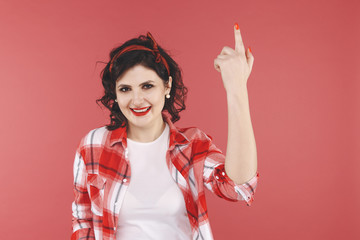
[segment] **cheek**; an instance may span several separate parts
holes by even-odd
[[[164,100],[165,94],[163,98],[162,93],[156,93],[158,94],[154,95],[150,98],[149,97],[149,101],[153,104],[159,105],[163,105],[164,104]],[[161,107],[163,106],[158,106]]]
[[[117,98],[117,104],[119,105],[120,109],[123,109],[128,107],[129,105],[130,99],[129,101],[128,97],[124,96],[119,97],[121,98]]]

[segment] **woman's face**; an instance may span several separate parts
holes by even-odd
[[[154,126],[159,126],[159,121],[163,121],[161,113],[165,103],[165,95],[170,93],[172,80],[170,76],[167,86],[165,87],[163,81],[154,70],[145,67],[141,65],[136,65],[125,72],[116,80],[116,90],[117,102],[121,111],[128,120],[129,127],[144,128],[150,128]]]

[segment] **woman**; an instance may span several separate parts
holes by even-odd
[[[110,60],[102,72],[102,82],[106,93],[99,101],[110,110],[110,125],[94,129],[83,137],[77,149],[74,164],[74,189],[75,199],[72,204],[73,218],[73,239],[213,239],[208,218],[204,187],[220,197],[230,201],[245,201],[249,207],[253,200],[258,178],[255,140],[253,134],[249,111],[246,83],[251,71],[254,59],[249,50],[245,52],[238,25],[234,25],[236,48],[225,47],[214,62],[215,69],[220,72],[227,95],[229,116],[228,142],[226,156],[212,143],[212,138],[196,127],[181,128],[175,127],[173,123],[180,119],[179,112],[185,109],[184,101],[186,97],[187,89],[183,84],[180,69],[176,63],[156,42],[150,33],[128,41],[110,53]]]

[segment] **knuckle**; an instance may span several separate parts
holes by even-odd
[[[224,51],[229,50],[230,47],[226,46],[224,46],[222,50]]]

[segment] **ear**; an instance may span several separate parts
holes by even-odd
[[[167,88],[171,89],[172,83],[172,78],[173,77],[169,76],[169,80],[167,84]]]

